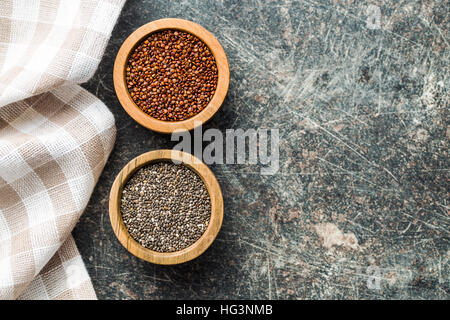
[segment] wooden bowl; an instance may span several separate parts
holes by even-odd
[[[158,264],[169,265],[182,263],[193,259],[202,254],[212,243],[216,237],[221,227],[223,218],[223,198],[219,183],[209,168],[202,162],[192,155],[184,152],[173,150],[157,150],[142,154],[129,162],[120,172],[117,176],[111,188],[109,202],[109,214],[112,227],[116,236],[122,245],[131,253],[137,257],[152,263]],[[205,185],[210,196],[211,206],[211,214],[210,221],[203,235],[194,243],[188,247],[182,250],[174,252],[166,253],[157,252],[144,247],[131,237],[122,219],[120,208],[123,187],[136,170],[148,164],[165,161],[172,161],[174,160],[178,161],[192,170],[201,178]]]
[[[127,113],[137,122],[148,129],[162,133],[171,133],[177,130],[191,130],[199,125],[208,121],[218,110],[221,106],[227,93],[229,84],[229,67],[226,55],[221,45],[213,35],[201,26],[193,22],[181,19],[171,18],[154,21],[144,25],[137,29],[124,41],[117,55],[114,66],[113,77],[116,94],[121,104]],[[130,53],[136,48],[139,43],[152,33],[158,31],[167,29],[180,30],[196,36],[206,44],[214,56],[218,70],[218,81],[216,90],[208,105],[198,114],[186,120],[172,122],[159,120],[148,115],[137,106],[132,99],[128,91],[126,83],[125,74],[126,64]]]

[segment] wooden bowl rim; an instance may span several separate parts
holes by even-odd
[[[117,238],[124,247],[131,253],[139,258],[152,263],[158,264],[169,265],[182,263],[194,259],[203,253],[212,243],[215,239],[221,227],[223,219],[223,198],[220,186],[215,176],[209,168],[197,158],[190,154],[181,151],[164,149],[144,153],[133,159],[125,165],[116,177],[114,182],[111,188],[109,200],[109,215],[112,228]],[[131,176],[139,169],[144,166],[154,163],[177,160],[192,170],[201,178],[205,185],[210,196],[211,206],[211,216],[210,221],[204,233],[198,240],[188,247],[182,250],[168,253],[164,253],[151,250],[143,246],[131,237],[122,219],[120,211],[120,204],[123,188]]]
[[[208,31],[198,24],[187,20],[175,18],[164,18],[166,19],[155,20],[140,27],[128,36],[119,50],[116,57],[113,70],[113,78],[115,91],[119,101],[127,113],[136,121],[143,126],[151,130],[162,133],[171,133],[177,130],[191,130],[200,125],[208,121],[220,108],[226,96],[228,90],[230,77],[228,60],[224,50],[216,38]],[[159,120],[148,115],[137,106],[132,99],[129,93],[126,85],[125,74],[126,62],[131,51],[146,37],[150,34],[158,31],[167,29],[178,30],[190,33],[197,37],[205,43],[211,51],[215,58],[218,71],[218,81],[216,90],[209,104],[198,114],[186,120],[172,122]]]

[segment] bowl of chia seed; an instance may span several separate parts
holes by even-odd
[[[212,243],[220,230],[223,218],[223,199],[220,187],[216,178],[209,168],[202,162],[190,154],[174,150],[157,150],[142,154],[129,162],[120,172],[117,176],[110,191],[109,208],[110,221],[114,232],[121,244],[132,254],[151,263],[168,265],[181,263],[194,259],[203,253]]]

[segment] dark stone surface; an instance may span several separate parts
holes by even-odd
[[[448,140],[450,135],[448,116],[449,88],[449,19],[445,1],[376,1],[381,10],[381,29],[368,29],[365,2],[346,0],[266,1],[129,1],[125,6],[97,73],[84,87],[96,95],[109,106],[116,118],[117,142],[85,212],[74,231],[75,238],[100,299],[153,299],[260,298],[285,299],[350,298],[449,299],[449,225]],[[280,170],[274,176],[261,176],[258,166],[218,165],[211,166],[224,191],[225,215],[222,230],[213,245],[198,259],[179,266],[157,266],[138,260],[123,248],[113,234],[108,218],[108,193],[116,174],[133,157],[150,150],[174,147],[169,136],[153,133],[136,124],[122,109],[113,92],[112,71],[114,58],[123,40],[135,29],[146,22],[165,17],[180,17],[199,23],[216,35],[228,55],[231,73],[231,84],[227,98],[221,110],[205,128],[217,128],[224,132],[228,128],[278,128],[280,132]],[[373,271],[381,276],[379,289],[370,285]]]

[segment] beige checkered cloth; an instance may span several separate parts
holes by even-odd
[[[76,84],[88,81],[93,74],[101,58],[113,27],[125,0],[0,0],[0,299],[96,299],[95,292],[71,234],[73,228],[86,205],[113,146],[115,135],[114,118],[102,102]]]

